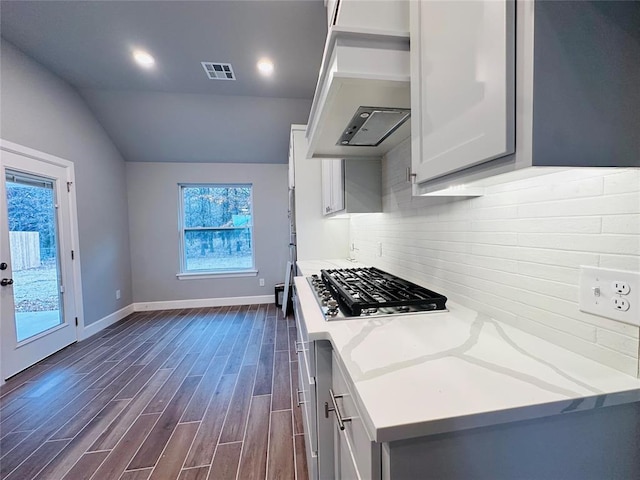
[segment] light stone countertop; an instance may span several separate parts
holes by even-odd
[[[331,259],[327,260],[311,260],[297,261],[296,264],[300,275],[307,277],[313,274],[320,274],[321,269],[351,268],[361,267],[365,266],[353,260],[340,259]]]
[[[383,442],[523,420],[640,401],[640,380],[593,361],[494,319],[449,301],[449,312],[443,312],[365,320],[325,321],[306,279],[296,276],[295,282],[310,340],[329,340],[350,378],[369,436],[377,442]],[[353,266],[334,261],[303,264],[301,270],[306,275],[317,272],[313,269]]]

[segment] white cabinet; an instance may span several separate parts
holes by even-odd
[[[481,186],[545,172],[540,167],[640,167],[640,114],[640,61],[640,29],[636,27],[640,8],[637,2],[612,2],[586,1],[574,2],[489,0],[465,2],[416,1],[411,3],[412,137],[412,172],[415,176],[414,194],[422,195],[457,189],[463,186]],[[515,108],[510,94],[513,83],[515,87]],[[512,135],[515,124],[515,149]],[[515,64],[511,61],[514,48]]]
[[[381,159],[322,159],[322,187],[323,197],[322,206],[324,215],[355,213],[373,213],[382,211],[381,182]]]
[[[512,153],[514,149],[514,32],[515,22],[513,2],[505,0],[468,1],[415,1],[411,3],[411,87],[412,109],[412,169],[418,183]]]
[[[367,434],[361,414],[348,379],[340,364],[340,360],[333,352],[332,377],[332,387],[329,393],[329,400],[324,407],[326,417],[331,417],[333,424],[333,432],[334,470],[336,479],[365,479],[376,480],[381,477],[381,471],[380,444],[372,441]]]
[[[370,32],[407,34],[409,27],[409,0],[327,0],[327,18],[329,27],[337,26],[354,31],[360,30]]]
[[[322,200],[323,214],[328,215],[344,210],[344,174],[343,169],[344,161],[341,159],[322,159]]]

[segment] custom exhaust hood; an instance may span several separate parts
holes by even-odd
[[[410,70],[408,37],[400,35],[372,35],[334,27],[329,32],[322,65],[308,123],[307,136],[309,148],[307,156],[311,158],[379,158],[410,135]]]

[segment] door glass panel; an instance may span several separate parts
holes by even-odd
[[[52,180],[19,173],[7,171],[6,185],[13,286],[17,340],[19,342],[63,323],[63,315],[62,288],[57,236],[57,221],[55,193]]]

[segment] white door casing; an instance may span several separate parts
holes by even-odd
[[[0,243],[0,261],[7,263],[9,267],[0,273],[3,278],[12,278],[5,184],[7,170],[44,177],[53,180],[57,207],[56,211],[58,228],[58,254],[60,258],[61,283],[64,287],[62,298],[64,317],[60,325],[18,342],[16,332],[13,286],[0,287],[0,384],[5,379],[25,369],[77,340],[76,317],[79,327],[83,327],[83,315],[76,205],[74,167],[72,162],[20,145],[0,139]]]

